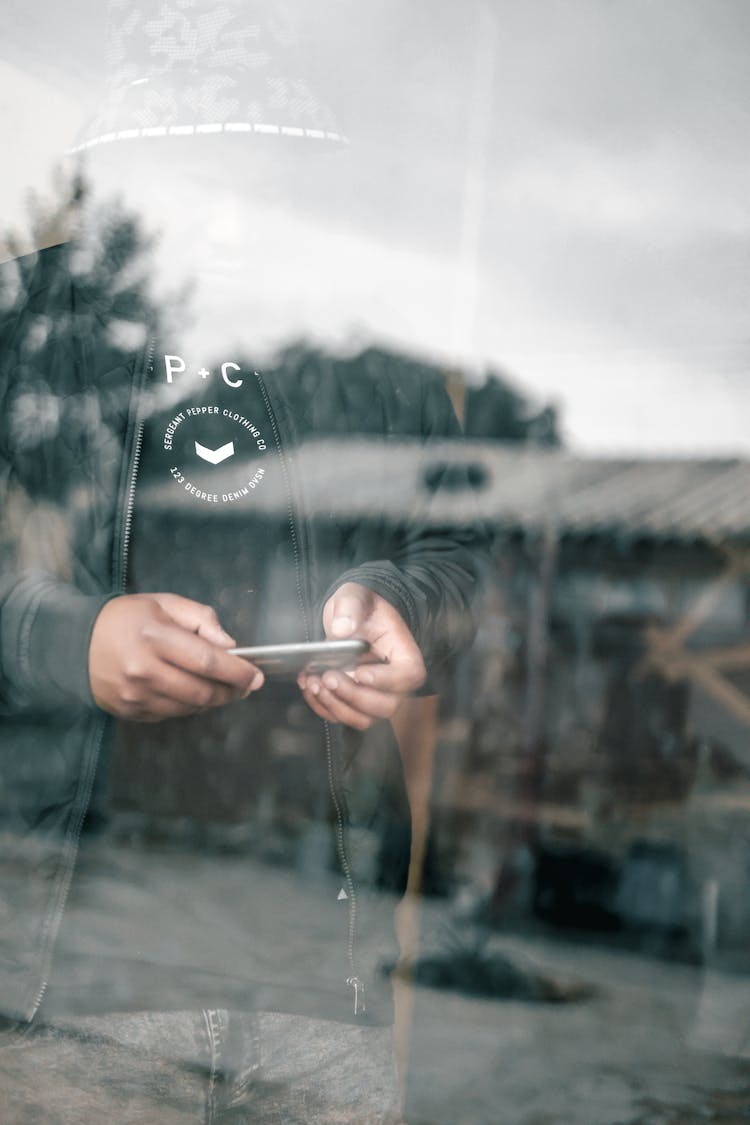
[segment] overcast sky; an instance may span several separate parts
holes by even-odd
[[[560,405],[566,438],[576,450],[602,454],[750,455],[750,67],[750,6],[746,0],[469,0],[328,0],[300,3],[306,65],[317,93],[332,106],[352,148],[304,176],[293,211],[267,196],[251,223],[220,167],[202,183],[148,185],[148,198],[193,215],[216,236],[216,263],[201,270],[195,295],[205,322],[231,346],[246,346],[253,330],[260,348],[294,329],[332,340],[384,340],[478,374],[489,365],[506,371],[534,396]],[[5,60],[0,69],[0,125],[4,152],[0,207],[5,225],[19,226],[28,187],[45,190],[52,166],[98,106],[106,78],[103,4],[80,0],[64,5],[2,0]],[[257,262],[253,284],[218,287],[217,278],[235,268],[220,246],[235,245],[242,263]],[[186,239],[165,235],[172,275],[192,267]]]

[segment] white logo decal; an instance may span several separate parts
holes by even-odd
[[[231,380],[228,374],[229,369],[239,372],[241,369],[235,362],[228,362],[221,365],[221,373],[223,379],[227,385],[233,388],[240,388],[243,384],[243,379]]]
[[[266,466],[258,464],[258,456],[267,453],[267,444],[264,436],[251,419],[240,413],[216,404],[203,404],[199,406],[187,406],[169,421],[163,434],[163,450],[177,457],[188,455],[190,465],[172,464],[170,471],[176,483],[199,501],[216,505],[238,502],[250,497],[266,476]],[[206,416],[223,419],[222,428],[239,428],[241,435],[215,449],[203,445],[190,436],[175,443],[176,436],[183,425],[190,427],[194,422],[203,433],[202,420]],[[195,462],[190,451],[194,448],[197,458],[211,466],[217,466],[236,457],[233,474],[237,479],[232,483],[236,486],[220,493],[206,490],[214,487],[218,477],[209,471],[209,475]],[[190,479],[196,473],[199,481]],[[220,474],[219,479],[225,481],[224,474]]]
[[[164,355],[164,359],[167,384],[172,384],[175,375],[182,374],[187,371],[186,361],[179,355]],[[236,389],[243,386],[244,380],[240,378],[234,379],[230,378],[230,371],[240,372],[241,368],[236,362],[228,361],[221,364],[221,377],[226,385],[231,388]],[[196,372],[205,382],[211,374],[210,370],[203,366]]]
[[[228,443],[216,450],[212,450],[195,441],[195,448],[196,454],[205,461],[213,465],[218,465],[234,455],[235,451],[233,442]]]
[[[174,355],[165,355],[164,358],[166,371],[167,381],[170,385],[173,381],[173,375],[181,373],[187,369],[184,361],[181,357]]]

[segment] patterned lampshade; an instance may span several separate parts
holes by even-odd
[[[99,113],[86,125],[70,152],[76,153],[109,143],[224,134],[245,138],[255,135],[285,137],[318,144],[346,144],[329,107],[317,96],[304,76],[296,32],[282,2],[267,0],[110,0],[107,42],[108,88]]]

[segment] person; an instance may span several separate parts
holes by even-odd
[[[227,423],[221,391],[214,390],[210,415],[153,411],[142,428],[133,421],[148,393],[143,387],[123,412],[123,382],[155,378],[160,364],[133,354],[107,355],[106,324],[92,334],[93,307],[67,270],[68,246],[39,253],[27,289],[7,313],[2,339],[3,578],[0,586],[3,864],[0,994],[5,1018],[44,1028],[101,1019],[106,1012],[192,1010],[196,1003],[211,1034],[214,1097],[221,1019],[237,1006],[254,1014],[252,1042],[256,1042],[258,1011],[293,1014],[311,1021],[389,1026],[392,1018],[376,968],[389,947],[372,929],[367,971],[358,967],[357,941],[371,924],[355,883],[359,860],[349,850],[368,826],[409,822],[394,746],[377,751],[380,773],[372,773],[367,739],[409,694],[423,687],[427,670],[467,641],[477,569],[472,533],[346,517],[347,495],[356,495],[361,476],[386,475],[393,437],[428,439],[458,433],[448,399],[435,384],[414,382],[407,397],[385,359],[363,384],[345,383],[346,364],[331,365],[312,382],[290,362],[269,381],[255,381],[259,399],[241,410],[277,442],[264,451],[267,516],[246,506],[219,535],[215,511],[171,478],[178,440],[165,455],[163,437],[179,413],[185,450],[195,442],[192,418]],[[108,925],[86,930],[98,896],[102,902],[102,841],[81,842],[81,825],[98,805],[111,772],[140,761],[141,792],[169,789],[175,815],[195,812],[195,796],[163,781],[170,764],[198,788],[235,787],[243,793],[235,819],[252,818],[276,733],[289,724],[293,692],[301,692],[308,714],[294,719],[298,739],[309,739],[282,786],[284,811],[334,831],[338,895],[324,884],[331,908],[343,898],[348,909],[336,965],[328,952],[314,964],[329,936],[315,933],[318,907],[305,906],[312,939],[305,952],[305,920],[298,921],[300,950],[252,988],[202,951],[195,926],[172,935],[167,966],[150,929],[164,886],[174,886],[169,861],[141,904],[109,902]],[[227,652],[235,642],[323,637],[364,637],[381,662],[363,665],[350,674],[301,675],[298,684],[267,684],[258,668]],[[367,446],[367,463],[339,465],[337,495],[327,489],[328,512],[310,513],[298,473],[311,440],[333,430]],[[42,375],[60,410],[56,426],[26,432],[20,423]],[[47,316],[66,343],[52,339],[35,359],[22,323]],[[169,523],[155,497],[172,483],[175,508]],[[136,958],[118,951],[117,933],[138,934]],[[219,448],[230,431],[240,441],[235,423],[218,438],[211,428],[200,431],[208,447]],[[63,907],[72,879],[74,908],[63,921]],[[195,984],[211,968],[227,979]],[[230,896],[225,880],[213,872],[210,881]],[[144,877],[137,866],[129,875],[136,886]],[[199,883],[188,878],[191,895],[201,895]],[[358,791],[376,782],[366,803]],[[72,874],[80,848],[83,873]],[[162,379],[170,355],[161,349]],[[63,952],[52,956],[58,930]],[[324,849],[317,871],[330,865]],[[246,918],[235,929],[245,941]],[[274,487],[286,495],[272,505]]]
[[[457,439],[461,431],[439,377],[427,366],[372,347],[354,361],[291,345],[264,368],[230,348],[204,308],[205,334],[179,335],[132,278],[139,227],[120,210],[99,229],[4,265],[0,282],[0,485],[2,505],[0,604],[0,815],[3,845],[0,875],[0,1008],[6,1035],[0,1055],[9,1125],[35,1119],[145,1121],[387,1121],[395,1114],[390,981],[379,969],[393,954],[392,893],[404,889],[409,852],[409,811],[400,760],[388,719],[471,639],[482,540],[471,520],[442,522],[430,497],[405,506],[392,470],[397,449]],[[364,638],[376,659],[352,669],[277,681],[230,651],[235,645],[324,639]],[[215,244],[205,239],[191,209],[174,207],[176,149],[151,147],[158,167],[139,164],[132,177],[155,197],[164,188],[163,251],[190,238],[193,271],[217,277]]]

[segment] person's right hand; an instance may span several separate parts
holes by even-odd
[[[94,700],[100,708],[116,716],[144,722],[156,722],[221,706],[257,691],[263,684],[263,672],[247,661],[226,652],[236,643],[222,628],[212,608],[177,595],[157,593],[120,596],[106,603],[94,623],[89,649],[89,679]]]

